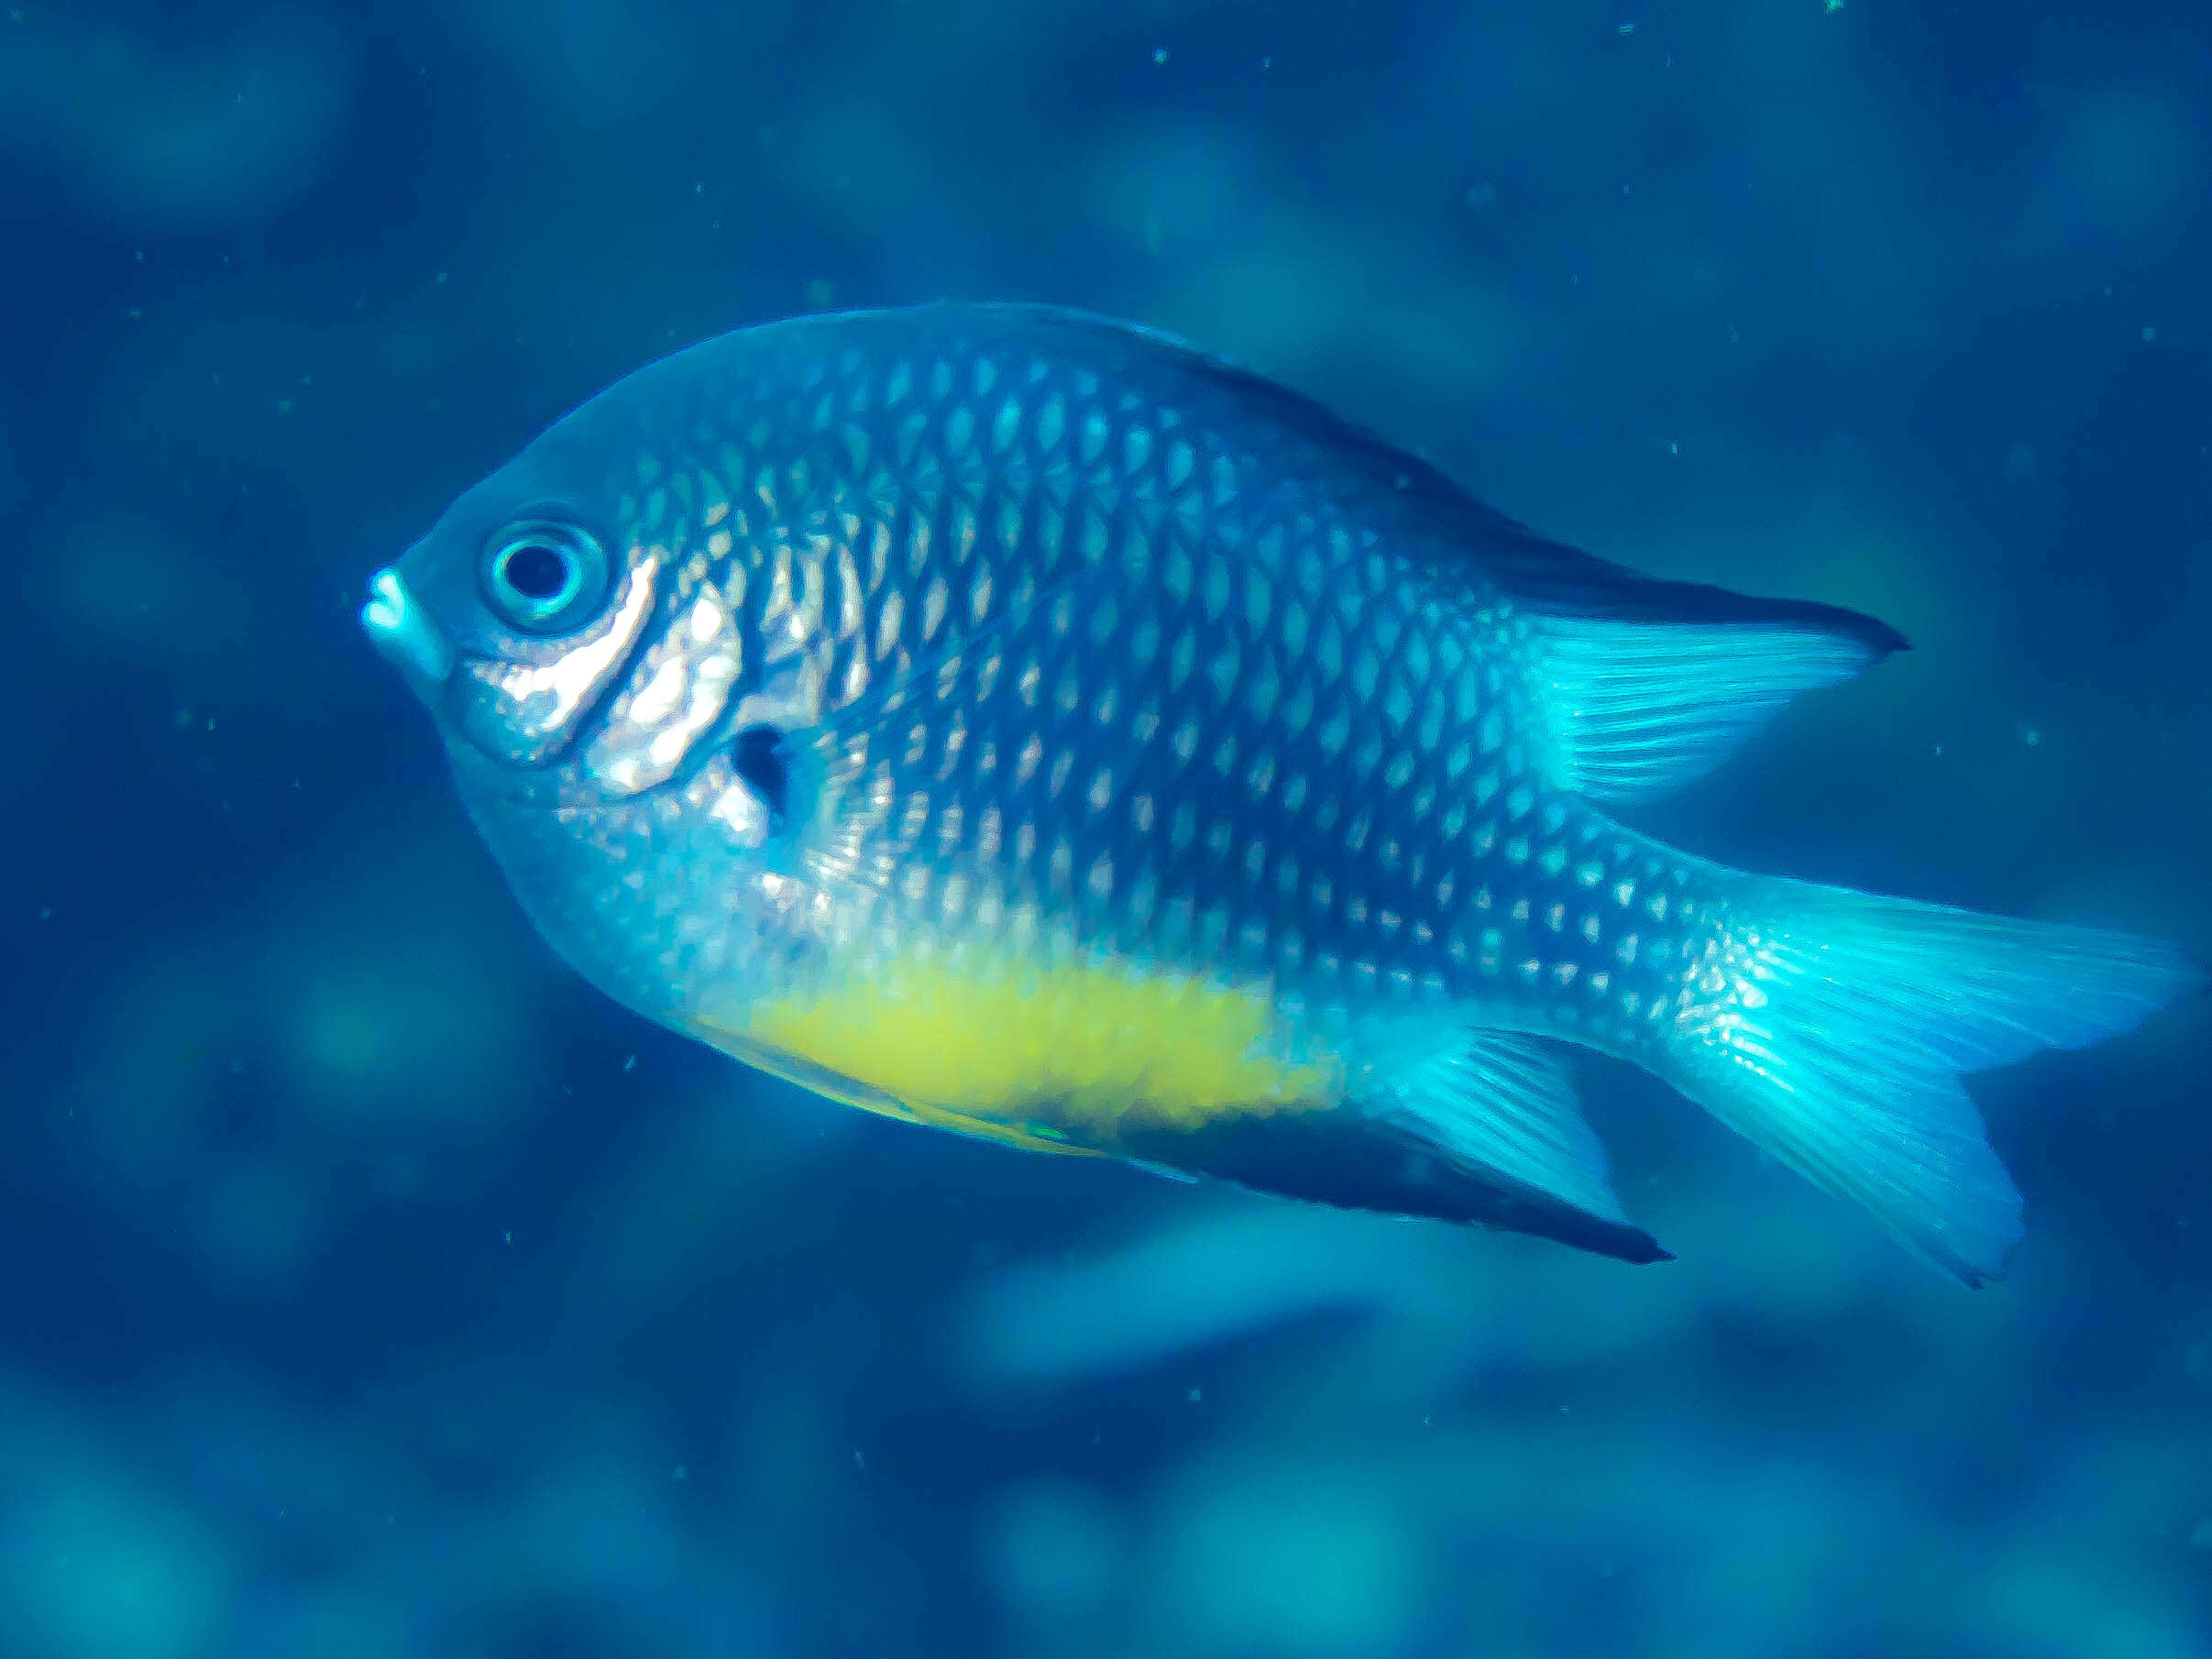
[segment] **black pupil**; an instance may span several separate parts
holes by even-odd
[[[507,585],[523,599],[537,602],[547,602],[559,597],[567,586],[569,576],[569,556],[564,549],[543,543],[528,543],[510,550],[501,569]]]
[[[757,725],[740,731],[733,742],[732,758],[736,773],[761,797],[775,819],[781,820],[786,813],[787,789],[787,771],[783,753],[783,733],[774,726]]]

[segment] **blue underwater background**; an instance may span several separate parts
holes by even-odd
[[[2112,1044],[1982,1077],[1975,1089],[2029,1203],[2030,1236],[2003,1285],[1966,1293],[1640,1075],[1592,1060],[1584,1084],[1630,1207],[1681,1259],[1639,1270],[1524,1239],[1315,1209],[954,1140],[825,1106],[642,1025],[562,971],[519,916],[446,785],[430,725],[355,628],[363,579],[556,413],[677,342],[802,309],[959,295],[1075,302],[1193,335],[1370,423],[1544,530],[1653,572],[1853,605],[1902,627],[1919,649],[1796,708],[1723,771],[1634,821],[1737,864],[2212,943],[2212,29],[2193,4],[1781,0],[1333,5],[1215,0],[408,0],[19,5],[0,9],[0,480],[7,606],[6,1107],[0,1124],[0,1659],[738,1655],[747,1659],[2193,1659],[2212,1654],[2212,1014],[2201,999]]]

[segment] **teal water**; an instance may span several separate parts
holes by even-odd
[[[1533,1241],[1317,1210],[959,1142],[824,1107],[622,1015],[551,960],[467,829],[424,720],[355,629],[363,580],[556,413],[671,345],[791,311],[944,297],[1047,299],[1142,320],[1236,355],[1425,456],[1516,518],[1650,573],[1847,604],[1897,624],[1917,650],[1794,709],[1712,778],[1634,815],[1638,827],[1730,863],[2009,912],[2137,928],[2212,950],[2212,45],[2187,7],[1799,3],[1419,6],[770,3],[154,7],[0,12],[0,513],[11,569],[7,1110],[0,1127],[0,1659],[722,1654],[769,1659],[1438,1659],[2212,1655],[2212,1202],[2206,1004],[1973,1084],[2029,1210],[2009,1279],[1968,1294],[1624,1067],[1582,1072],[1625,1203],[1681,1259],[1634,1269]]]

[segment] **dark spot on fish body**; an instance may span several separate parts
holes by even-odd
[[[774,726],[760,724],[747,727],[736,734],[732,745],[732,762],[737,775],[754,790],[771,814],[772,820],[779,829],[787,819],[789,776],[783,732]]]

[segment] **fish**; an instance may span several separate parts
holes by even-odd
[[[946,303],[800,316],[727,332],[637,369],[553,423],[372,579],[363,627],[435,719],[459,796],[522,908],[553,950],[617,1004],[768,1074],[864,1111],[1056,1157],[1101,1157],[1300,1200],[1518,1231],[1636,1264],[1670,1257],[1625,1211],[1577,1092],[1579,1049],[1640,1067],[1969,1286],[1997,1279],[2021,1231],[2021,1200],[1961,1078],[2129,1031],[2206,979],[2181,947],[2114,930],[2011,918],[1722,866],[1634,830],[1634,808],[1708,775],[1797,695],[1846,681],[1907,643],[1892,627],[1850,609],[1652,577],[1537,534],[1388,441],[1236,362],[1148,327],[1040,304]]]

